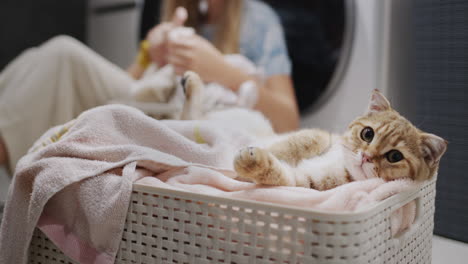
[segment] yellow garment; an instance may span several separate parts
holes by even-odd
[[[149,43],[147,40],[143,40],[140,45],[140,49],[137,56],[137,61],[140,66],[144,69],[146,69],[149,65],[151,62],[151,60],[148,51],[149,47]]]
[[[205,144],[207,143],[203,138],[201,135],[199,128],[200,127],[195,127],[194,130],[194,138],[196,143],[201,144]]]
[[[56,142],[62,138],[62,136],[66,134],[72,126],[73,126],[74,122],[70,122],[65,124],[58,130],[58,131],[54,133],[40,144],[41,145],[36,146],[31,152],[34,152],[40,149],[41,148],[53,143]]]

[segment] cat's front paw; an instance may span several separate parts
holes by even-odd
[[[236,171],[243,174],[247,173],[254,172],[261,170],[265,165],[266,158],[267,154],[266,151],[256,147],[247,147],[240,150],[238,154],[235,158],[234,165]]]
[[[204,86],[202,80],[197,73],[190,71],[186,71],[181,80],[181,85],[183,89],[185,96],[185,100],[180,118],[182,120],[198,120],[203,118],[203,92]]]
[[[234,168],[238,175],[244,178],[248,178],[253,180],[258,183],[267,184],[271,184],[278,185],[279,168],[276,168],[274,158],[271,154],[267,151],[263,149],[255,147],[247,147],[240,150],[234,161]]]
[[[203,87],[203,83],[201,79],[197,73],[190,71],[186,71],[188,72],[185,72],[181,80],[181,84],[186,98],[186,100],[191,100],[193,97],[198,95],[201,91]]]

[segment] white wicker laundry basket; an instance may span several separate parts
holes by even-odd
[[[288,207],[272,204],[236,200],[135,185],[117,258],[115,263],[348,263],[431,263],[431,256],[435,189],[435,179],[424,184],[419,191],[401,193],[384,201],[369,211],[350,214],[333,214]],[[65,256],[37,229],[30,245],[30,263],[76,263]],[[390,229],[390,214],[411,200],[416,200],[418,210],[415,223],[407,230],[396,237],[392,237]]]

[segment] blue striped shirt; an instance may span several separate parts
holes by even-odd
[[[262,70],[266,77],[274,75],[291,75],[291,62],[287,50],[282,27],[279,19],[275,12],[265,3],[255,0],[244,0],[244,4],[240,37],[240,44],[239,42],[240,53],[252,61],[256,66]],[[211,39],[213,30],[210,26],[204,26],[201,30],[201,35],[208,39]]]

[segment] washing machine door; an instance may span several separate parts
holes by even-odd
[[[329,93],[330,84],[333,77],[338,75],[337,70],[340,64],[345,60],[348,53],[344,44],[348,37],[347,32],[350,23],[347,13],[347,4],[345,0],[331,0],[309,1],[292,0],[288,1],[265,0],[276,12],[280,17],[284,31],[290,58],[293,66],[292,77],[299,106],[301,113],[307,111],[318,99],[322,97],[325,92]]]
[[[363,113],[366,109],[372,90],[378,88],[387,95],[386,89],[382,85],[382,72],[385,72],[385,58],[386,54],[384,41],[386,20],[386,1],[344,0],[344,9],[345,19],[342,45],[340,49],[340,55],[337,60],[332,76],[319,96],[301,112],[301,127],[317,127],[339,133],[343,132],[351,121]]]

